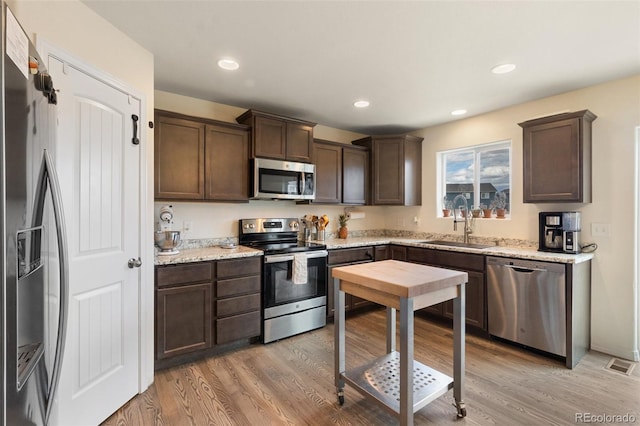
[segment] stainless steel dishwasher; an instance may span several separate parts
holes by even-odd
[[[564,264],[495,257],[487,257],[488,328],[490,334],[502,338],[557,355],[566,356],[566,323],[565,268]]]

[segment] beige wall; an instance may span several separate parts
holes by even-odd
[[[584,89],[425,129],[415,133],[425,138],[423,145],[423,204],[419,213],[423,226],[431,231],[444,232],[451,228],[450,220],[436,218],[436,177],[435,164],[437,151],[503,140],[512,140],[512,218],[508,220],[477,221],[475,234],[537,240],[537,216],[539,211],[577,210],[582,212],[582,242],[596,242],[599,246],[592,265],[592,348],[627,358],[638,357],[636,321],[634,317],[636,298],[634,290],[634,266],[638,261],[634,254],[633,210],[638,196],[634,194],[635,146],[635,128],[640,125],[640,75],[594,86]],[[593,202],[589,204],[522,204],[522,130],[517,123],[533,118],[565,111],[576,111],[588,108],[598,116],[593,125]],[[591,223],[611,224],[610,237],[592,237]]]

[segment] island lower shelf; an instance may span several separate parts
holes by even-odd
[[[364,396],[374,399],[383,407],[389,409],[396,414],[400,414],[400,354],[396,350],[366,364],[346,371],[342,376],[345,381]],[[413,409],[414,413],[427,405],[453,388],[454,382],[452,378],[417,361],[413,360]]]

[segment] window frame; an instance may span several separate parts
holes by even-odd
[[[451,154],[472,151],[473,155],[474,168],[473,179],[474,194],[473,199],[478,201],[476,205],[482,204],[485,199],[481,199],[480,180],[480,167],[477,167],[480,161],[481,154],[490,151],[504,149],[508,149],[509,167],[509,208],[507,212],[507,217],[511,216],[513,200],[513,191],[512,180],[513,178],[512,139],[491,142],[447,150],[437,152],[437,171],[438,175],[437,180],[437,205],[436,217],[443,217],[442,210],[444,207],[442,202],[443,198],[446,194],[446,169],[445,160],[447,155]],[[489,198],[489,204],[493,199]],[[476,206],[470,205],[470,209]]]

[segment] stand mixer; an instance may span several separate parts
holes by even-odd
[[[180,232],[171,230],[173,222],[173,211],[171,205],[165,205],[161,207],[159,214],[159,226],[160,230],[155,232],[154,237],[154,241],[159,250],[158,255],[174,255],[179,253],[176,247],[177,247],[180,241]]]

